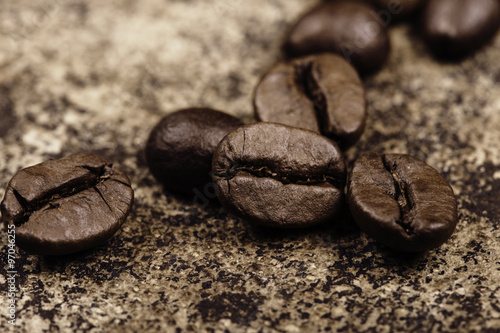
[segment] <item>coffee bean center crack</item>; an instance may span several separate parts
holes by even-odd
[[[61,187],[48,192],[40,198],[29,203],[16,189],[12,189],[16,198],[23,209],[23,212],[16,217],[13,223],[18,227],[22,225],[28,221],[32,213],[45,207],[45,210],[59,209],[60,203],[54,203],[53,201],[72,196],[89,189],[94,189],[105,203],[111,212],[113,210],[97,186],[110,178],[114,172],[111,165],[106,165],[97,168],[86,165],[79,166],[79,167],[87,170],[95,177],[90,177],[85,179],[75,180],[65,184]],[[121,181],[116,179],[112,179],[115,181],[123,184],[129,186]]]
[[[316,177],[301,177],[297,176],[283,175],[273,171],[267,166],[258,167],[254,166],[241,166],[235,163],[228,169],[227,169],[225,174],[216,175],[220,177],[226,178],[228,182],[237,176],[241,173],[245,173],[258,178],[271,178],[280,182],[285,185],[287,184],[308,185],[316,185],[321,184],[328,183],[336,187],[334,177],[323,175]]]
[[[385,168],[390,174],[393,180],[395,191],[396,192],[388,194],[396,201],[398,205],[400,210],[400,214],[399,219],[395,222],[402,227],[408,235],[414,235],[414,228],[412,224],[413,220],[411,212],[413,205],[407,189],[408,187],[407,183],[401,178],[397,170],[397,166],[395,162],[391,164],[384,156],[382,159]]]
[[[326,121],[327,104],[325,96],[318,84],[313,74],[313,62],[309,62],[306,64],[299,64],[295,66],[295,79],[299,88],[306,97],[312,102],[316,117],[318,128],[322,131],[322,126]]]

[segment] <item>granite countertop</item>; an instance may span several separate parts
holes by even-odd
[[[252,92],[260,76],[279,59],[283,36],[296,18],[318,1],[307,0],[153,0],[145,1],[21,0],[0,3],[0,198],[10,178],[22,167],[81,151],[93,152],[111,160],[131,178],[136,198],[132,211],[119,232],[103,246],[75,255],[64,257],[40,257],[16,251],[16,327],[8,324],[7,233],[0,235],[0,331],[127,332],[161,331],[166,332],[359,332],[500,332],[500,33],[492,43],[461,63],[439,63],[430,56],[414,29],[402,23],[390,29],[392,48],[388,62],[382,71],[365,79],[370,114],[362,140],[346,153],[350,164],[360,151],[411,153],[439,170],[451,184],[458,198],[459,222],[455,234],[440,248],[413,256],[399,255],[370,239],[355,227],[348,214],[332,224],[305,230],[285,231],[252,228],[214,204],[205,206],[165,192],[148,171],[142,150],[150,130],[161,117],[184,106],[210,106],[252,122]]]

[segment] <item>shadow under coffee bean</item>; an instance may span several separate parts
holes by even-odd
[[[325,137],[310,131],[273,123],[265,123],[261,122],[241,127],[227,135],[221,142],[214,153],[213,166],[213,178],[219,200],[232,213],[257,225],[286,228],[297,227],[305,227],[332,220],[339,214],[344,204],[344,188],[346,177],[346,167],[344,159],[337,145]]]
[[[362,134],[364,129],[366,116],[366,103],[364,87],[355,69],[339,56],[331,54],[312,55],[277,64],[262,78],[256,89],[254,97],[254,105],[255,115],[258,120],[268,122],[274,122],[310,130],[324,135],[334,140],[344,149],[354,144]]]
[[[120,171],[112,167],[111,162],[92,154],[79,153],[57,160],[51,160],[20,170],[9,182],[1,207],[5,226],[15,224],[16,244],[21,248],[31,253],[45,255],[62,255],[74,253],[94,247],[112,237],[124,221],[133,203],[133,192],[128,177]]]
[[[353,217],[360,228],[370,236],[384,244],[396,250],[408,252],[418,252],[438,247],[450,237],[457,225],[457,203],[452,189],[445,179],[433,168],[421,161],[408,155],[368,153],[364,153],[355,162],[348,180],[348,189],[347,198]]]

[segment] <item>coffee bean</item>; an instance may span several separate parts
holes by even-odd
[[[348,181],[348,201],[353,217],[360,228],[370,236],[384,244],[396,250],[408,252],[418,252],[438,247],[448,239],[454,231],[457,221],[457,203],[451,187],[437,171],[423,162],[409,155],[365,153],[356,160]]]
[[[327,138],[313,132],[278,124],[261,122],[241,127],[227,135],[221,142],[214,153],[213,168],[213,178],[219,200],[232,213],[257,225],[287,228],[305,227],[332,220],[340,211],[344,203],[343,193],[346,177],[346,168],[344,159],[336,144]]]
[[[5,226],[15,224],[16,243],[19,247],[31,253],[45,255],[61,255],[73,253],[94,247],[112,237],[122,224],[127,216],[133,201],[133,191],[126,175],[113,167],[111,163],[102,158],[92,154],[79,153],[57,160],[51,160],[20,170],[9,182],[1,207]]]
[[[339,56],[331,54],[323,54],[300,58],[280,63],[270,70],[262,79],[256,89],[254,97],[254,108],[256,118],[261,121],[281,123],[290,126],[303,128],[320,133],[338,142],[342,148],[348,147],[358,140],[364,129],[366,114],[366,104],[364,87],[355,70]]]
[[[287,37],[284,46],[285,54],[289,57],[295,57],[326,52],[338,53],[342,56],[363,74],[370,73],[380,69],[387,59],[390,47],[389,37],[385,27],[374,7],[361,1],[351,0],[339,0],[330,2],[323,2],[302,17],[293,27]]]
[[[424,38],[430,49],[439,57],[453,59],[459,59],[477,50],[489,41],[498,30],[500,22],[500,2],[497,0],[429,0],[425,6],[422,15],[421,29]]]
[[[237,119],[222,112],[206,108],[191,108],[175,112],[165,117],[155,126],[150,135],[146,147],[146,157],[150,170],[156,179],[168,189],[186,194],[193,194],[193,189],[202,189],[211,182],[211,165],[213,152],[223,137],[231,131],[243,124]]]
[[[414,15],[425,1],[426,0],[369,0],[367,1],[381,9],[377,10],[377,14],[380,18],[384,25],[388,25],[388,24],[398,20],[409,18]]]

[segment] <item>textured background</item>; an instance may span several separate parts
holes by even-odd
[[[103,246],[77,255],[60,258],[45,258],[17,252],[17,329],[21,331],[109,331],[234,332],[395,331],[440,332],[445,331],[498,332],[500,328],[500,61],[500,35],[487,47],[459,64],[440,64],[430,56],[414,30],[405,24],[390,28],[392,50],[384,70],[365,80],[370,108],[366,131],[358,145],[347,152],[349,162],[362,150],[413,154],[441,171],[453,187],[459,202],[459,222],[455,234],[441,248],[415,256],[398,255],[369,239],[356,228],[348,216],[327,226],[291,232],[254,229],[215,205],[203,207],[193,204],[193,198],[179,198],[163,191],[149,173],[141,151],[150,130],[161,117],[177,109],[192,106],[210,106],[252,122],[252,92],[260,76],[279,59],[282,39],[292,22],[317,1],[295,0],[172,0],[122,1],[74,0],[12,1],[0,0],[0,198],[9,179],[22,167],[79,151],[94,152],[115,162],[131,178],[136,196],[135,204],[121,231]],[[14,329],[7,324],[6,291],[7,236],[0,235],[0,331]]]

